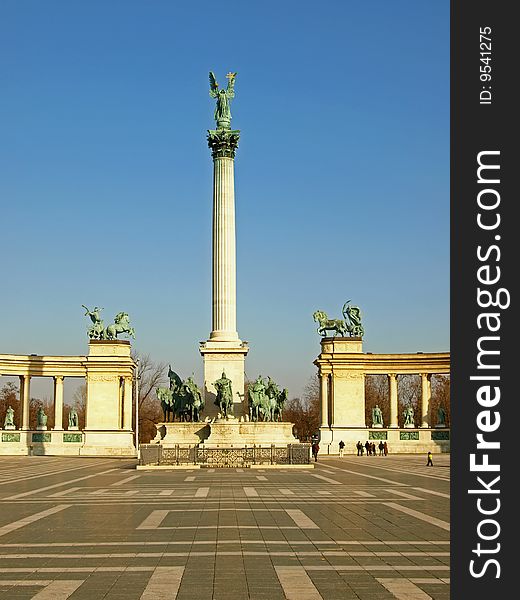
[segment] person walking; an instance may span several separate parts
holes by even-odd
[[[341,441],[340,439],[339,446],[339,457],[343,457],[343,455],[345,444],[342,439]]]
[[[387,456],[388,454],[388,446],[386,441],[385,440],[383,445],[384,447],[384,456]]]
[[[363,454],[363,446],[359,439],[356,445],[357,450],[357,454],[358,456],[362,456]]]
[[[384,455],[384,446],[383,441],[380,441],[379,446],[378,444],[379,451],[379,455],[382,456]]]
[[[425,466],[430,466],[434,467],[433,462],[432,457],[433,459],[432,453],[430,450],[427,455],[427,465]]]
[[[365,448],[366,450],[367,456],[370,456],[371,454],[371,445],[368,440],[367,440],[365,444]]]
[[[319,445],[317,441],[312,444],[312,454],[314,458],[315,462],[317,462],[317,458],[319,450]]]
[[[376,456],[377,454],[377,452],[375,442],[372,442],[371,447],[372,456]]]

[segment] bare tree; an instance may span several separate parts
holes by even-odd
[[[442,406],[446,414],[446,424],[449,428],[451,415],[450,406],[450,375],[434,375],[431,380],[432,388],[431,413],[431,422],[432,426],[435,426],[437,419],[437,412],[440,406]]]
[[[301,441],[310,441],[313,435],[318,432],[320,424],[320,396],[319,381],[316,375],[311,377],[306,384],[302,398],[292,398],[285,405],[283,413],[283,421],[293,422],[296,437]]]
[[[160,404],[156,394],[156,388],[166,385],[166,363],[156,363],[151,359],[149,355],[140,355],[135,352],[131,356],[137,361],[138,395],[139,433],[139,443],[148,443],[156,434],[155,424],[161,420],[162,416]],[[135,428],[135,411],[133,420]],[[134,409],[135,407],[135,394],[134,396]]]

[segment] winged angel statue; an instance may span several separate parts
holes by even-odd
[[[233,97],[234,99],[234,83],[237,73],[233,73],[229,72],[226,76],[228,80],[227,89],[219,89],[219,85],[213,72],[209,72],[210,88],[210,96],[217,99],[214,117],[217,125],[217,129],[230,129],[231,116],[230,107],[230,102]]]

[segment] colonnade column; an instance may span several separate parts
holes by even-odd
[[[422,373],[421,376],[421,387],[422,391],[421,402],[421,427],[426,428],[430,426],[430,414],[431,386],[431,374],[426,374]]]
[[[388,376],[389,384],[390,406],[390,422],[389,427],[396,428],[398,427],[398,398],[397,379],[397,375],[394,373],[390,373],[386,376]]]
[[[128,430],[132,429],[132,377],[124,377],[123,398],[123,429]]]
[[[29,430],[29,414],[30,392],[30,375],[22,375],[24,376],[19,376],[20,380],[20,397],[22,408],[22,422],[21,429]]]
[[[63,388],[64,376],[55,376],[54,379],[54,411],[55,409],[54,428],[56,430],[63,430]]]
[[[329,395],[328,390],[328,374],[321,374],[321,384],[320,388],[321,404],[321,427],[329,427],[328,408],[328,399]]]

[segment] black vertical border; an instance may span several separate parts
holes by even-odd
[[[520,241],[520,219],[515,220],[513,211],[519,200],[520,163],[517,149],[520,113],[514,89],[520,79],[519,23],[513,15],[516,3],[504,1],[451,0],[451,271],[451,476],[451,597],[455,600],[491,600],[498,591],[504,593],[504,597],[516,597],[514,577],[519,568],[516,564],[519,558],[514,542],[520,516],[515,513],[520,500],[515,498],[513,487],[520,475],[520,468],[513,465],[520,459],[520,395],[514,383],[516,369],[520,376],[520,361],[516,360],[519,329],[516,312],[516,280],[520,275],[520,250],[516,240]],[[511,305],[505,310],[498,309],[501,323],[499,348],[501,401],[495,410],[500,412],[501,426],[494,434],[485,437],[501,442],[500,450],[489,451],[490,462],[498,462],[500,466],[500,510],[494,517],[502,527],[499,537],[492,542],[479,539],[477,528],[480,520],[488,518],[477,510],[477,495],[468,494],[468,490],[478,488],[477,475],[489,482],[491,474],[470,472],[470,453],[476,453],[477,415],[483,408],[476,402],[476,391],[481,384],[470,380],[470,376],[480,374],[477,369],[478,313],[490,310],[479,308],[477,302],[477,269],[484,264],[477,259],[477,246],[487,247],[494,243],[500,245],[500,260],[495,262],[496,252],[488,262],[502,271],[499,286],[511,292]],[[500,184],[494,187],[500,192],[500,228],[492,232],[482,231],[477,224],[477,194],[483,187],[477,183],[477,154],[487,150],[500,150]],[[491,27],[491,83],[480,80],[480,28]],[[495,558],[500,564],[500,577],[496,579],[497,569],[490,565],[479,579],[471,575],[469,568],[471,559],[478,559],[477,572],[483,568],[486,558]],[[480,104],[480,93],[484,85],[491,85],[492,104]],[[491,549],[500,543],[500,551],[478,557],[473,551],[480,541],[482,548]]]

